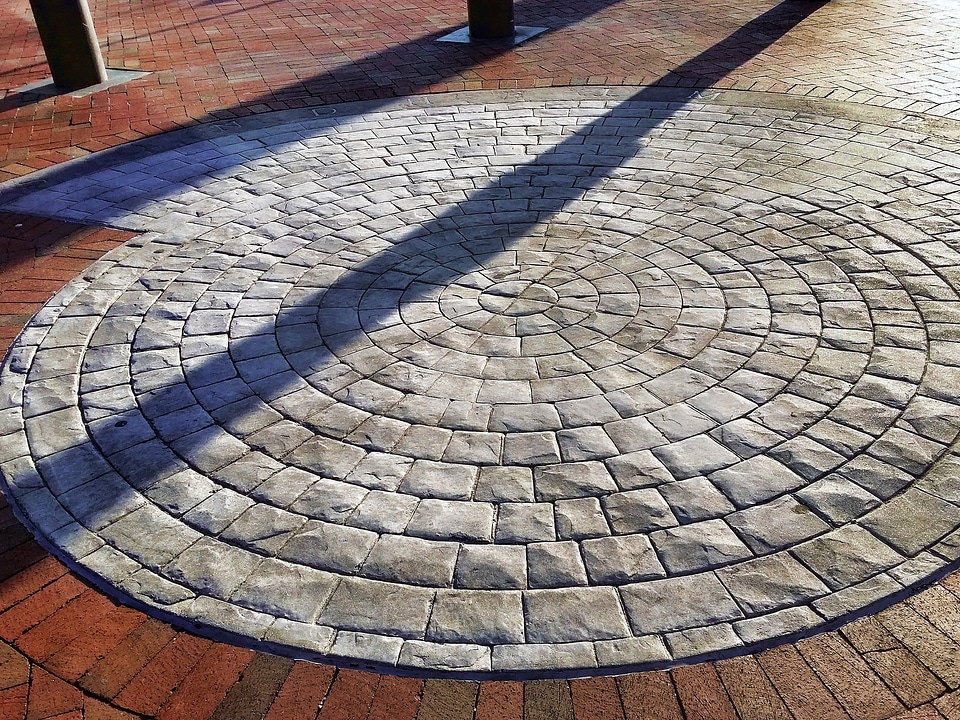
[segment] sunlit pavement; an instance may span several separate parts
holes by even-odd
[[[789,3],[697,9],[649,3],[517,7],[517,21],[554,30],[515,49],[434,43],[463,20],[458,6],[374,13],[226,3],[159,9],[95,8],[109,66],[149,70],[147,77],[95,94],[38,101],[11,91],[2,102],[9,183],[1,189],[4,335],[14,340],[0,376],[0,469],[18,515],[61,560],[46,555],[5,505],[0,594],[0,707],[12,717],[393,717],[952,717],[960,673],[952,560],[956,557],[957,315],[960,149],[957,9],[941,4]],[[44,77],[25,9],[11,8],[3,37],[12,89]]]

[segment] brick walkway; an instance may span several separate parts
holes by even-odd
[[[163,5],[95,2],[95,16],[109,66],[151,70],[143,80],[85,97],[33,101],[9,91],[0,102],[4,178],[20,176],[64,160],[192,123],[350,100],[472,89],[649,84],[729,88],[818,98],[908,111],[926,129],[959,119],[960,12],[951,2],[878,3],[746,3],[690,7],[660,2],[517,4],[518,22],[551,27],[554,31],[515,51],[469,49],[432,42],[463,21],[459,3],[398,9],[300,7],[295,3],[195,2]],[[954,575],[892,607],[831,632],[748,656],[656,672],[568,681],[483,682],[411,679],[295,662],[201,639],[116,604],[75,576],[35,544],[4,503],[0,513],[0,718],[160,717],[287,718],[340,718],[763,718],[960,718],[960,583]],[[0,221],[0,326],[4,347],[53,291],[131,234],[6,213]],[[25,4],[17,1],[1,9],[0,53],[5,88],[16,88],[46,75]]]

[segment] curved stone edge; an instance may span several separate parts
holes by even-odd
[[[833,605],[822,601],[813,604],[824,618],[836,618],[830,623],[842,624],[852,619],[848,614],[864,611],[879,602],[887,604],[895,601],[896,596],[883,594],[896,588],[898,593],[909,593],[913,585],[906,583],[924,563],[917,558],[913,558],[881,574],[834,594],[829,597],[844,595],[844,601]],[[703,659],[724,653],[724,649],[707,649],[706,654],[690,655],[691,651],[702,651],[713,642],[719,648],[722,642],[715,639],[722,637],[731,628],[738,630],[745,627],[745,620],[738,623],[705,627],[700,637],[701,643],[691,642],[697,640],[689,630],[666,635],[668,651],[674,662],[688,662],[694,659]],[[336,640],[331,644],[328,657],[341,657],[335,653],[343,651],[343,658],[393,667],[393,663],[384,659],[384,642],[396,644],[396,639],[360,633],[341,633],[343,640],[338,646]],[[931,570],[937,574],[948,571],[949,559],[960,555],[957,550],[958,533],[954,532],[935,545],[942,557],[932,556],[925,558],[926,568],[925,573]],[[574,657],[587,658],[586,647],[589,643],[569,643],[561,646],[561,650],[545,653],[550,657],[544,662],[554,669],[569,665]],[[429,658],[434,657],[437,649],[426,646],[435,645],[418,641],[402,641],[399,657],[403,657],[403,648],[409,646],[406,655],[412,668],[420,662],[430,666]],[[535,664],[535,658],[530,658],[539,651],[537,646],[527,645],[525,654],[504,649],[500,654],[500,670],[491,666],[491,672],[511,672],[511,659],[524,655],[528,664]],[[213,606],[209,603],[194,600],[195,607],[192,613],[186,613],[179,618],[180,623],[193,617],[198,620],[209,619]],[[647,669],[658,666],[667,661],[653,659],[638,665],[604,665],[598,661],[602,669]],[[212,626],[232,636],[231,624],[221,619],[220,623],[212,622]],[[482,646],[456,646],[462,657],[469,661],[470,649]],[[45,329],[41,320],[38,324],[29,326],[24,332],[31,331],[36,336]],[[287,643],[274,641],[265,634],[262,642],[276,645],[281,649],[291,647]],[[751,643],[750,647],[731,648],[727,651],[737,654],[757,649]],[[87,568],[81,562],[97,552],[93,552],[74,559],[79,568]],[[164,606],[158,603],[143,603],[149,607],[153,607],[161,614],[165,613]],[[242,621],[253,627],[257,626],[255,613],[248,620]],[[460,672],[465,673],[477,672],[477,668],[463,666]],[[925,579],[913,580],[922,584],[930,581],[930,575],[925,575]],[[802,636],[805,632],[798,622],[797,636]],[[214,604],[219,603],[232,608],[229,603],[210,599]],[[817,631],[829,629],[829,625],[818,625]],[[70,530],[65,526],[57,532],[66,534]],[[99,555],[97,560],[89,560],[95,566],[100,563]],[[790,638],[780,637],[776,642],[785,641]],[[65,294],[62,299],[64,306],[68,301]],[[50,306],[50,312],[55,313],[57,308]],[[646,648],[656,655],[658,650]],[[498,646],[506,649],[518,646]],[[78,292],[84,287],[81,282]],[[594,655],[601,656],[598,650]],[[88,574],[80,569],[81,574]]]
[[[808,606],[793,607],[752,618],[646,636],[588,642],[481,646],[473,644],[441,643],[344,630],[278,618],[206,596],[200,596],[150,571],[112,547],[70,517],[53,496],[41,491],[26,495],[47,495],[30,508],[12,500],[10,504],[16,517],[37,536],[38,542],[94,587],[118,601],[183,630],[217,641],[296,659],[393,674],[464,679],[509,679],[568,678],[654,670],[750,654],[834,629],[907,598],[960,567],[960,529],[946,536],[929,551]],[[46,538],[32,519],[38,515],[67,521]],[[116,585],[104,580],[108,575],[119,581]]]
[[[10,463],[20,463],[21,491],[10,503],[18,517],[41,537],[41,543],[101,590],[173,624],[209,637],[297,658],[400,672],[478,677],[554,677],[559,674],[608,673],[643,670],[751,652],[845,624],[878,605],[886,606],[953,569],[960,557],[960,530],[954,530],[911,558],[861,582],[804,605],[734,621],[680,629],[655,635],[586,642],[484,646],[408,639],[297,622],[240,607],[232,603],[201,595],[159,576],[111,546],[72,517],[40,481],[26,447],[10,440],[17,432],[6,434],[0,457],[3,485],[8,485]],[[948,462],[957,465],[956,445]]]

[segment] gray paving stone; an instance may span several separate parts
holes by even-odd
[[[560,431],[556,434],[562,457],[565,462],[577,462],[612,457],[618,454],[617,448],[602,428],[592,426]]]
[[[493,648],[492,666],[495,671],[533,671],[537,670],[550,671],[590,668],[598,666],[593,644],[589,642],[578,643],[546,644],[532,644],[498,645]]]
[[[900,563],[904,558],[863,528],[852,525],[847,525],[798,546],[791,551],[794,555],[821,578],[831,589],[836,590],[854,585]]]
[[[375,490],[396,491],[413,464],[413,460],[392,454],[372,452],[365,457],[345,478],[347,482]]]
[[[399,487],[399,491],[422,497],[456,500],[468,500],[473,496],[478,476],[478,469],[467,464],[443,462],[435,462],[427,460],[418,460],[413,463]]]
[[[396,665],[398,661],[404,641],[400,638],[368,633],[338,630],[329,655],[335,658],[342,658],[365,661],[387,665]]]
[[[321,626],[315,624],[295,621],[284,618],[277,618],[267,631],[262,639],[266,642],[286,647],[303,649],[316,654],[317,660],[331,653],[336,633],[332,628]]]
[[[702,627],[717,623],[742,618],[742,613],[728,592],[712,572],[677,578],[669,578],[622,586],[620,593],[633,633],[639,636],[654,634],[689,628]]]
[[[189,587],[197,592],[227,601],[236,590],[259,566],[263,559],[254,554],[214,539],[205,537],[200,539],[162,569],[162,574],[174,582]]]
[[[324,478],[320,478],[299,495],[295,501],[287,508],[292,512],[302,514],[314,519],[335,523],[342,523],[352,516],[360,504],[364,500],[368,493],[366,489]]]
[[[665,640],[672,656],[676,660],[707,656],[718,651],[736,647],[742,643],[730,624],[718,624],[712,626],[688,629],[666,635]]]
[[[208,498],[220,489],[220,486],[192,470],[186,469],[167,477],[160,479],[142,491],[145,496],[165,511],[174,516],[180,516]]]
[[[221,489],[190,510],[182,518],[187,524],[207,534],[217,535],[232,523],[249,508],[253,505],[253,501],[241,494],[228,489]]]
[[[795,607],[785,609],[762,616],[749,618],[733,623],[734,630],[745,644],[760,643],[776,637],[790,636],[795,633],[803,633],[820,624],[822,620],[819,615],[807,607]]]
[[[384,534],[377,539],[359,571],[364,576],[397,583],[441,587],[449,587],[452,581],[459,548],[458,543],[446,542],[439,542],[412,537]]]
[[[251,489],[246,493],[252,498],[282,508],[288,508],[310,488],[318,482],[318,477],[312,473],[293,467],[286,467],[274,473],[268,478]],[[240,483],[226,483],[233,487],[244,486]],[[223,470],[223,474],[227,473],[233,465]]]
[[[868,453],[872,456],[912,475],[920,475],[946,450],[943,445],[921,437],[913,433],[896,428],[892,428],[885,433],[869,448]]]
[[[600,667],[618,667],[656,663],[660,663],[670,660],[670,655],[662,639],[657,636],[645,636],[637,638],[627,638],[596,641],[594,645],[598,661]]]
[[[753,554],[722,520],[708,520],[692,524],[653,532],[650,537],[667,572],[673,574],[704,570],[752,558]]]
[[[629,490],[655,486],[674,481],[674,477],[650,451],[638,451],[617,456],[606,461],[606,465],[621,490]]]
[[[456,565],[454,577],[454,587],[472,589],[524,589],[527,585],[526,558],[526,549],[519,545],[482,545],[464,544],[461,548]]]
[[[523,604],[521,592],[473,590],[439,590],[437,594],[426,635],[427,640],[445,643],[470,643],[486,645],[521,643],[525,641]]]
[[[828,619],[835,619],[865,608],[898,591],[899,583],[889,575],[881,573],[859,583],[837,591],[816,601],[813,606],[817,613]]]
[[[96,532],[136,509],[144,505],[146,501],[140,494],[135,492],[117,474],[107,474],[78,487],[67,491],[57,498],[61,505],[75,518],[88,529]]]
[[[595,584],[609,585],[617,585],[655,578],[664,577],[666,574],[648,539],[639,535],[628,535],[586,540],[581,543],[583,556],[590,581]]]
[[[673,514],[681,524],[689,523],[712,518],[722,517],[733,512],[735,508],[719,490],[705,478],[697,477],[661,485],[658,490],[669,506]]]
[[[353,573],[357,571],[366,559],[377,539],[377,534],[361,529],[314,521],[307,521],[293,537],[288,537],[276,554],[279,558],[318,569],[334,572]]]
[[[662,496],[653,489],[640,489],[605,496],[602,501],[603,509],[614,533],[619,534],[626,534],[651,531],[657,529],[676,526],[678,521]]]
[[[514,433],[521,432],[540,432],[561,429],[563,425],[555,405],[547,402],[530,404],[500,404],[493,406],[489,419],[489,431],[496,432]]]
[[[491,664],[491,652],[490,648],[472,644],[435,643],[413,640],[403,642],[398,663],[412,668],[439,669],[448,671],[477,672],[489,671]]]
[[[423,639],[436,590],[360,578],[346,577],[341,581],[323,612],[318,622],[324,625],[367,633],[383,634],[406,639]],[[384,614],[383,608],[391,607],[391,612]]]
[[[606,433],[613,442],[620,453],[631,453],[648,449],[667,444],[667,438],[644,417],[634,417],[609,423],[603,427]]]
[[[56,495],[112,472],[111,466],[92,443],[85,443],[37,460],[35,466],[47,487]]]
[[[528,468],[505,466],[486,466],[480,468],[478,479],[474,494],[474,499],[481,502],[531,502],[534,498],[532,471]]]
[[[557,539],[557,531],[555,525],[553,504],[547,503],[531,503],[503,503],[499,505],[496,526],[495,538],[497,543],[521,543],[551,541]]]
[[[834,524],[841,524],[855,519],[874,507],[880,502],[878,498],[860,486],[839,475],[829,475],[795,493],[799,500]]]
[[[338,579],[335,575],[267,557],[233,595],[232,601],[255,611],[297,622],[314,623],[335,588]]]
[[[741,459],[707,436],[699,435],[668,445],[654,448],[652,452],[678,480],[707,474],[732,465]]]
[[[569,588],[526,591],[523,595],[524,615],[527,641],[533,643],[562,643],[627,637],[631,634],[616,589],[608,587],[591,587],[587,588]]]
[[[861,455],[839,468],[836,474],[848,479],[861,486],[882,499],[888,499],[906,487],[914,481],[913,476],[880,460],[865,455]]]
[[[527,545],[527,571],[529,588],[551,588],[573,586],[584,586],[588,584],[586,572],[579,550],[578,544],[572,541],[535,543]]]
[[[99,536],[116,547],[123,547],[123,552],[147,567],[156,569],[164,565],[196,542],[201,538],[201,534],[193,530],[151,505],[144,505],[101,530]]]
[[[521,433],[509,433],[504,436],[503,443],[503,462],[509,464],[530,466],[555,464],[561,462],[561,451],[556,434],[552,432],[525,432]]]
[[[417,497],[374,490],[367,494],[357,507],[354,513],[346,520],[346,524],[382,533],[402,533],[413,514],[419,501]]]
[[[363,450],[328,438],[315,437],[300,446],[287,456],[283,460],[326,477],[336,479],[344,479],[356,468],[366,455]]]
[[[436,540],[459,540],[471,542],[492,542],[494,518],[494,507],[489,504],[436,499],[424,499],[419,505],[409,523],[406,533],[412,536]]]
[[[830,471],[843,464],[845,458],[824,445],[804,436],[798,436],[782,444],[769,453],[772,457],[806,480],[811,481],[818,479]]]
[[[604,466],[598,462],[582,462],[559,465],[542,466],[534,469],[534,483],[536,499],[546,502],[562,499],[596,495],[616,491],[617,487]]]
[[[813,574],[788,554],[779,553],[758,558],[735,566],[718,569],[717,575],[747,615],[762,615],[773,611],[805,605],[820,597],[829,593],[829,589]]]
[[[957,506],[913,486],[862,517],[860,523],[903,555],[912,556],[933,545],[956,526]]]
[[[557,536],[561,539],[579,539],[609,536],[611,532],[598,500],[594,498],[582,498],[570,500],[560,500],[555,503]]]
[[[730,515],[725,520],[755,553],[762,554],[790,547],[802,541],[828,531],[831,527],[805,506],[789,495],[763,504],[757,505]]]
[[[444,461],[456,463],[466,463],[486,465],[495,465],[500,462],[504,438],[501,434],[476,432],[455,431],[452,436],[443,456]]]
[[[124,578],[118,586],[136,598],[163,606],[176,604],[195,597],[193,591],[159,576],[147,570],[139,570]]]

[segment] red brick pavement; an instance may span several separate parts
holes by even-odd
[[[745,657],[657,672],[569,681],[472,682],[399,678],[290,661],[201,639],[108,600],[37,546],[0,497],[0,720],[60,718],[327,718],[483,720],[796,718],[802,720],[881,718],[960,718],[960,573],[903,602],[836,631]],[[150,71],[148,77],[83,97],[62,96],[38,101],[15,90],[48,75],[26,0],[5,0],[0,9],[0,179],[15,177],[81,155],[181,126],[226,117],[351,100],[468,89],[660,82],[695,87],[717,77],[716,67],[685,66],[682,77],[668,73],[775,5],[775,0],[701,1],[693,5],[675,0],[517,0],[517,22],[550,27],[552,32],[513,51],[440,44],[434,38],[464,23],[463,0],[419,0],[417,4],[272,0],[92,0],[96,25],[109,67]],[[825,97],[960,118],[960,14],[955,0],[834,0],[715,84],[724,87]],[[0,215],[0,351],[29,317],[60,285],[129,234],[16,215]]]

